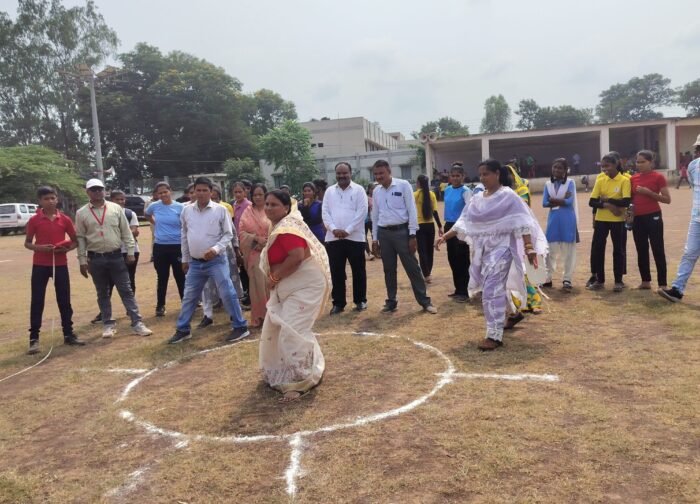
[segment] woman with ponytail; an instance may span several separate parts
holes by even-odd
[[[417,184],[418,188],[414,193],[415,202],[418,213],[418,220],[419,228],[417,232],[417,245],[420,267],[427,283],[431,283],[431,274],[433,266],[435,231],[435,221],[437,224],[439,236],[443,236],[443,227],[437,211],[437,200],[435,194],[430,190],[428,178],[425,174],[418,175]]]
[[[482,292],[482,301],[486,324],[486,337],[477,347],[483,351],[493,350],[502,345],[503,333],[511,292],[517,292],[522,302],[527,302],[524,260],[529,261],[536,269],[538,265],[537,256],[547,254],[547,243],[544,234],[531,210],[522,198],[510,188],[512,182],[508,170],[495,160],[489,159],[479,165],[479,176],[485,190],[475,195],[451,230],[438,239],[436,246],[455,236],[468,243],[473,255],[470,267],[469,296]]]

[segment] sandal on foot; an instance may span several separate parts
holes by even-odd
[[[504,329],[511,329],[525,318],[523,314],[519,312],[516,314],[508,317],[504,326]]]

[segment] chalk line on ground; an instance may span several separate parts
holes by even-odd
[[[287,485],[287,493],[292,497],[296,495],[297,490],[296,481],[297,477],[301,475],[301,458],[303,451],[304,444],[302,436],[300,434],[296,434],[290,439],[289,444],[291,448],[290,459],[290,463],[285,472],[285,478]]]

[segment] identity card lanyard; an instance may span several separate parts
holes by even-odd
[[[103,226],[106,214],[106,207],[107,206],[103,207],[103,213],[101,219],[101,220],[98,218],[92,207],[89,207],[90,211],[92,214],[95,220],[98,224],[100,227],[100,232],[99,232],[101,237],[104,237],[103,230]]]

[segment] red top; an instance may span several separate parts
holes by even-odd
[[[268,259],[270,265],[280,264],[286,259],[290,251],[297,248],[308,248],[306,240],[298,236],[291,234],[280,234],[268,250]]]
[[[45,245],[52,244],[56,246],[67,246],[72,240],[77,240],[75,228],[71,219],[57,209],[54,219],[52,220],[45,216],[42,210],[38,209],[35,215],[30,218],[27,224],[26,231],[28,237],[33,236],[35,245]],[[33,257],[33,264],[43,266],[63,266],[67,265],[67,256],[65,252],[61,253],[40,252],[35,251]],[[66,241],[66,234],[70,239]]]
[[[637,187],[641,186],[645,187],[655,193],[660,193],[661,189],[667,186],[666,178],[660,173],[653,171],[643,173],[637,173],[631,177],[632,193],[632,202],[634,206],[634,215],[645,215],[662,211],[658,201],[646,195],[638,194],[636,192]]]

